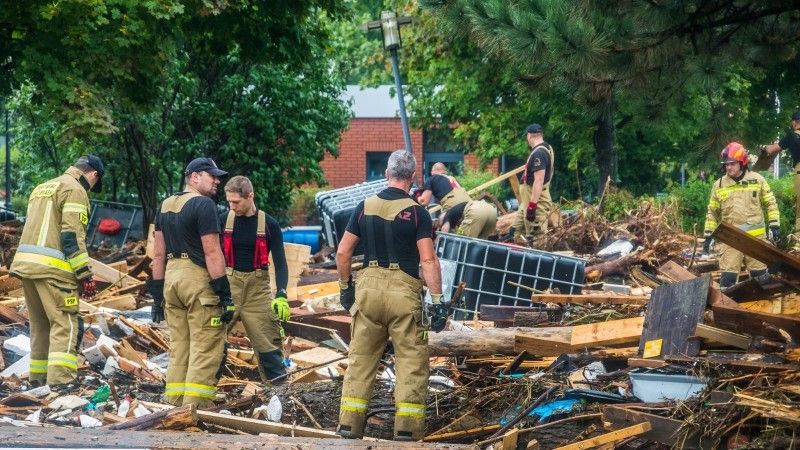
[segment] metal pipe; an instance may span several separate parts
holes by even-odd
[[[412,153],[412,148],[410,132],[405,106],[403,90],[400,75],[398,51],[397,48],[391,48],[390,51],[394,77],[395,81],[395,85],[398,97],[400,117],[403,130],[403,134],[405,150]]]

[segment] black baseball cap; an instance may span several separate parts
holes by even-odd
[[[800,121],[800,110],[796,110],[792,115],[792,120],[796,121]]]
[[[540,124],[536,123],[532,123],[526,127],[525,132],[526,134],[531,133],[536,134],[541,133],[543,132],[543,128]]]
[[[75,164],[84,164],[89,166],[93,169],[98,172],[98,178],[97,183],[90,189],[94,192],[102,192],[102,179],[105,173],[104,165],[101,159],[95,155],[91,154],[89,155],[84,155],[78,158]]]
[[[219,169],[214,161],[210,158],[197,158],[193,160],[186,166],[185,175],[188,175],[192,173],[205,171],[214,176],[219,177],[226,177],[229,173],[220,169]]]

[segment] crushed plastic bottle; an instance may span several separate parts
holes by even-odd
[[[111,390],[108,384],[105,384],[98,388],[95,392],[89,401],[94,404],[105,402],[107,401],[110,395]]]

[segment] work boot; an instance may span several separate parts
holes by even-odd
[[[507,233],[500,235],[498,235],[498,242],[513,242],[515,235],[516,232],[514,228],[515,227],[511,227]]]
[[[339,424],[337,428],[336,434],[346,439],[361,439],[363,436],[363,434],[358,434],[354,432],[350,426],[346,425]]]
[[[724,290],[725,289],[736,284],[738,274],[734,272],[721,272],[720,277],[720,288]]]
[[[260,372],[265,379],[264,382],[274,385],[284,384],[287,380],[287,375],[286,368],[283,361],[283,353],[279,350],[275,350],[268,352],[258,352]]]

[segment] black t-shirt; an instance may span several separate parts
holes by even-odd
[[[416,244],[419,239],[432,238],[432,220],[427,210],[416,204],[405,209],[398,214],[391,223],[391,237],[401,271],[419,279],[419,255]],[[360,238],[364,243],[365,251],[369,246],[369,239],[374,239],[378,262],[381,267],[389,267],[389,258],[385,233],[384,220],[377,216],[373,218],[373,230],[368,230],[364,214],[364,204],[362,200],[356,208],[351,217],[346,230]],[[376,195],[380,198],[386,200],[396,200],[404,198],[410,198],[407,193],[400,189],[388,187]]]
[[[429,177],[425,182],[423,186],[423,190],[431,190],[434,197],[440,200],[448,194],[454,189],[451,179],[443,175],[437,174]]]
[[[534,147],[528,159],[526,164],[525,181],[528,185],[532,185],[534,180],[533,173],[544,169],[545,172],[544,184],[550,181],[552,175],[551,170],[551,163],[547,148],[550,145],[545,142],[543,142]]]
[[[459,204],[448,210],[443,220],[443,223],[448,223],[451,229],[450,232],[454,232],[454,228],[458,226],[463,218],[464,210],[468,202],[464,202]]]
[[[234,216],[232,239],[233,237],[234,270],[242,272],[251,272],[255,270],[253,265],[258,221],[258,211],[252,216]],[[277,291],[286,290],[288,282],[288,267],[286,261],[281,228],[276,220],[271,216],[267,214],[266,219],[268,248],[271,254],[270,263],[275,267]],[[220,227],[224,230],[226,224],[228,213],[220,214]]]
[[[165,241],[167,254],[176,254],[187,253],[191,261],[202,267],[206,267],[205,259],[201,237],[210,234],[218,234],[222,231],[216,218],[217,211],[215,203],[211,198],[204,196],[197,196],[188,200],[179,212],[166,212],[157,214],[155,222],[155,231],[162,231]],[[185,191],[175,195],[186,195]]]
[[[781,149],[788,149],[792,157],[794,164],[800,163],[800,135],[794,130],[790,130],[778,143]]]

